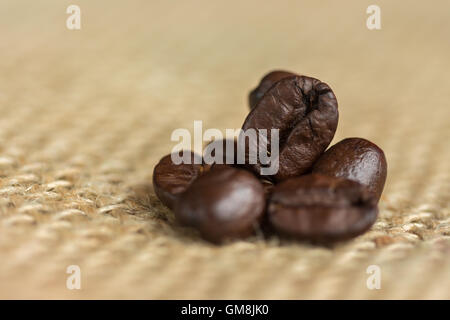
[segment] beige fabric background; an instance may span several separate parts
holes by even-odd
[[[257,299],[308,298],[450,298],[450,131],[449,110],[450,2],[434,0],[432,5],[421,1],[139,1],[43,1],[1,0],[0,11],[0,298],[253,298]],[[177,226],[171,213],[155,198],[151,185],[152,168],[175,145],[169,139],[173,128],[193,128],[193,120],[203,120],[205,128],[240,128],[247,111],[247,93],[266,71],[279,67],[317,77],[331,85],[337,95],[340,111],[340,123],[334,142],[353,135],[371,139],[385,150],[390,168],[377,222],[366,235],[329,249],[274,238],[266,241],[259,237],[216,247],[201,240],[193,231]],[[382,31],[369,31],[365,25],[367,6],[375,2],[382,8]],[[66,7],[75,2],[82,9],[82,30],[66,30]],[[66,267],[79,264],[82,274],[82,290],[66,290]],[[375,264],[381,268],[382,290],[366,289],[366,267]]]

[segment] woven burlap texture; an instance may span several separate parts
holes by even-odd
[[[421,1],[376,1],[381,8],[382,30],[368,30],[366,25],[368,1],[200,1],[73,1],[81,7],[81,30],[66,29],[66,9],[72,1],[33,1],[1,0],[0,11],[0,298],[245,298],[266,299],[327,298],[450,298],[450,216],[449,207],[450,155],[449,88],[450,22],[448,1],[434,1],[432,7]],[[219,246],[203,242],[195,232],[177,225],[172,212],[162,206],[153,193],[151,182],[153,166],[176,145],[169,139],[174,128],[193,128],[193,120],[203,120],[203,128],[240,128],[247,112],[247,94],[264,73],[274,68],[283,68],[322,79],[332,87],[339,101],[340,120],[334,143],[346,137],[361,136],[378,144],[386,152],[389,168],[378,220],[369,232],[351,241],[328,248],[274,238],[265,240],[260,236]],[[81,270],[81,290],[66,289],[67,266],[78,265]],[[381,269],[381,290],[368,290],[366,268],[375,264]]]

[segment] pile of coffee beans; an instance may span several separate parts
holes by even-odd
[[[190,153],[191,163],[173,164],[170,155],[163,157],[154,169],[153,182],[155,193],[164,205],[173,210],[178,221],[182,224],[197,229],[203,238],[216,243],[252,235],[257,231],[274,232],[296,239],[306,240],[317,243],[331,243],[352,238],[366,232],[376,220],[378,212],[377,204],[383,190],[387,173],[387,164],[383,151],[373,143],[361,138],[347,138],[326,150],[333,138],[338,125],[338,102],[333,92],[327,84],[317,79],[284,71],[273,71],[264,76],[257,87],[249,93],[249,105],[251,110],[243,124],[242,129],[267,129],[268,137],[264,142],[270,154],[270,129],[279,129],[278,172],[269,176],[260,174],[263,162],[250,163],[247,148],[245,155],[245,164],[206,164],[200,155]],[[227,144],[225,140],[211,143]]]

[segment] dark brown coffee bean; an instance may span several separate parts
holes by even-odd
[[[287,77],[296,75],[296,74],[286,71],[279,70],[275,70],[265,75],[261,80],[257,87],[250,92],[249,97],[249,103],[250,109],[253,109],[261,99],[266,92],[277,82],[282,79]]]
[[[181,196],[175,207],[175,216],[182,224],[196,228],[204,238],[213,242],[220,242],[224,240],[244,237],[253,233],[263,214],[265,207],[265,199],[263,185],[249,172],[224,165],[219,165],[218,167],[214,166],[206,173],[193,182],[190,186]]]
[[[387,162],[383,151],[375,144],[367,140],[360,138],[348,138],[343,140],[331,147],[318,159],[313,168],[313,172],[332,176],[345,178],[353,180],[365,185],[378,201],[383,190],[387,174]]]
[[[326,243],[349,239],[361,234],[368,230],[375,221],[378,213],[376,200],[365,187],[355,181],[317,174],[312,174],[289,179],[275,186],[269,201],[268,213],[270,222],[277,231],[299,239],[311,240],[315,242]]]
[[[279,129],[279,172],[273,177],[278,181],[305,173],[313,164],[328,146],[332,139],[336,130],[338,121],[338,106],[336,98],[330,87],[326,84],[314,78],[303,76],[291,76],[279,81],[269,89],[255,108],[250,112],[241,128],[245,131],[249,129],[267,129],[267,141],[260,141],[252,144],[258,150],[267,148],[271,153],[271,134],[270,129]],[[259,162],[251,167],[256,172],[260,172],[261,165]],[[249,163],[248,158],[247,154],[245,163]]]
[[[173,164],[170,154],[163,157],[155,167],[153,173],[153,186],[156,194],[162,203],[171,209],[173,209],[176,202],[180,194],[185,191],[190,184],[207,168],[202,164],[194,164],[194,158],[197,158],[200,163],[202,157],[193,153],[194,152],[186,151],[190,153],[191,164]]]

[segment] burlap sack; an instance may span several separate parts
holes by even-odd
[[[81,9],[81,31],[66,28],[67,8],[74,1],[0,1],[0,298],[276,298],[450,298],[450,239],[449,186],[450,176],[449,41],[450,25],[448,1],[434,1],[432,6],[420,1],[376,1],[381,9],[381,30],[369,30],[366,25],[368,1],[216,1],[76,1]],[[240,128],[247,111],[247,94],[264,73],[274,68],[283,68],[322,79],[333,88],[339,101],[340,123],[334,142],[349,136],[367,137],[385,150],[389,166],[388,179],[380,205],[380,216],[372,229],[363,236],[329,249],[275,238],[264,240],[260,236],[217,247],[201,240],[195,232],[177,225],[171,212],[162,206],[151,189],[152,166],[176,144],[169,139],[174,128],[192,129],[194,120],[203,120],[203,128]],[[67,289],[68,269],[72,265],[80,266],[81,290]],[[381,289],[373,289],[367,270],[372,265],[380,267]]]

